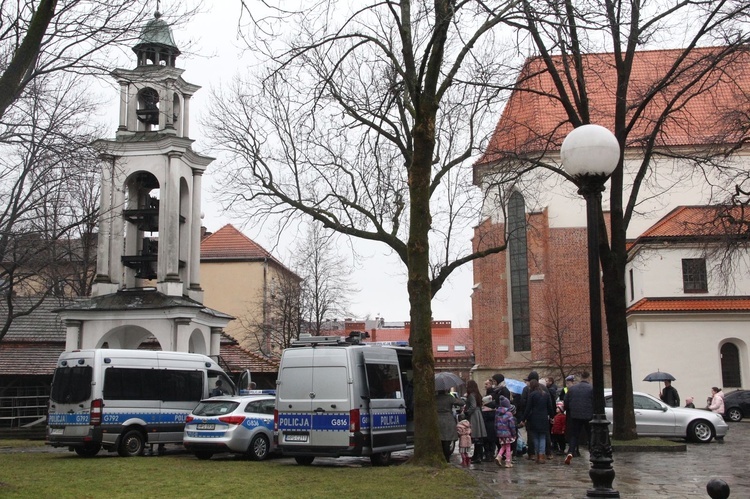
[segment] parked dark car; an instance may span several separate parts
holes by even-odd
[[[727,421],[737,422],[741,421],[744,417],[750,417],[750,390],[736,390],[725,395],[724,400],[725,411],[724,416]]]

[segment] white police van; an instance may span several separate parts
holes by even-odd
[[[368,333],[354,333],[347,338],[336,336],[303,336],[283,352],[277,382],[274,422],[274,438],[278,449],[286,456],[292,456],[300,464],[311,464],[315,457],[369,456],[374,465],[387,465],[392,452],[412,448],[414,431],[411,348],[372,345],[362,342]]]
[[[90,457],[96,455],[101,448],[127,456],[142,455],[146,445],[182,444],[184,427],[187,416],[221,379],[226,394],[235,395],[234,384],[213,359],[203,355],[177,352],[107,349],[90,349],[63,352],[59,358],[53,379],[48,411],[47,444],[56,447],[67,447],[81,456]]]

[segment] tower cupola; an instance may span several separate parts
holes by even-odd
[[[148,66],[150,65],[175,67],[176,58],[181,53],[174,40],[170,26],[162,19],[158,9],[154,14],[154,19],[150,20],[143,28],[138,42],[133,49],[137,56],[137,66]]]

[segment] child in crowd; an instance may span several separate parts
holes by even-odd
[[[462,466],[467,468],[470,464],[470,459],[469,452],[472,445],[471,430],[471,424],[464,414],[462,412],[458,417],[459,420],[456,427],[457,432],[459,436],[459,452],[462,459]]]
[[[566,443],[565,439],[566,425],[566,417],[564,413],[564,407],[562,402],[556,404],[556,414],[553,420],[551,431],[552,450],[558,454],[564,454]]]
[[[495,425],[496,433],[500,449],[496,457],[496,461],[499,467],[513,468],[511,444],[516,441],[517,435],[516,421],[513,415],[515,409],[507,398],[501,395],[499,398],[498,407],[496,410]]]

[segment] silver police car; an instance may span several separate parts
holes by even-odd
[[[183,439],[183,445],[199,459],[210,459],[214,454],[227,452],[245,455],[254,460],[264,460],[275,450],[273,442],[273,425],[275,397],[272,390],[250,395],[212,397],[204,400],[187,416]]]

